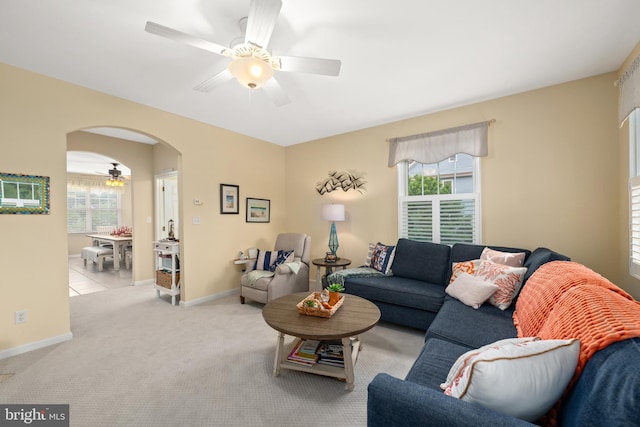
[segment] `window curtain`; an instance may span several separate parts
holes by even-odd
[[[640,55],[634,60],[629,67],[615,83],[619,90],[619,124],[621,126],[631,113],[635,109],[640,107],[640,71],[637,70],[640,66]]]
[[[98,189],[105,192],[109,192],[118,193],[123,191],[123,187],[112,187],[106,185],[106,181],[109,177],[93,176],[86,176],[76,175],[74,176],[68,175],[67,182],[69,188],[73,188],[75,189],[80,188],[84,189],[88,187],[94,189]]]
[[[488,156],[488,127],[492,120],[453,128],[415,135],[389,139],[389,157],[388,166],[392,167],[401,161],[414,161],[425,164],[437,163],[455,155],[459,153],[464,153],[479,157]]]

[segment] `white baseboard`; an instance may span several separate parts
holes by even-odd
[[[61,343],[72,339],[73,337],[72,331],[62,335],[61,335],[41,340],[4,350],[0,351],[0,360],[39,349],[49,346]]]
[[[156,280],[152,279],[148,279],[146,280],[137,281],[133,281],[132,280],[131,285],[135,286],[144,285],[154,284]]]
[[[236,294],[239,294],[239,287],[231,290],[215,294],[200,298],[184,302],[181,299],[179,304],[186,307],[200,304],[212,301],[219,299]]]

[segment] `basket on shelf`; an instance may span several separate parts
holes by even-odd
[[[332,317],[335,313],[341,306],[344,300],[344,295],[341,295],[337,303],[330,308],[326,308],[322,306],[321,302],[322,300],[320,292],[314,292],[306,297],[296,305],[298,312],[301,314],[326,318]],[[305,302],[310,300],[316,300],[317,302],[316,307],[307,306]]]
[[[172,285],[172,275],[170,271],[160,270],[156,270],[156,284],[165,288],[171,289]],[[180,273],[178,270],[175,274],[175,279],[176,285],[179,285]]]

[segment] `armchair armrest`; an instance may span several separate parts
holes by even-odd
[[[508,426],[534,426],[526,421],[496,412],[489,409],[448,396],[443,393],[418,384],[396,378],[384,373],[379,373],[368,386],[367,421],[368,427],[382,427],[415,425],[464,427],[472,425],[485,427]]]
[[[293,274],[293,272],[288,265],[284,264],[280,264],[276,269],[275,273],[278,275],[289,274]]]

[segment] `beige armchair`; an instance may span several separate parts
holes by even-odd
[[[261,277],[257,279],[251,275],[253,264],[241,276],[240,300],[243,305],[246,298],[265,304],[270,301],[279,297],[293,293],[307,291],[309,288],[310,236],[299,233],[284,233],[278,235],[274,248],[275,251],[282,250],[294,250],[294,265],[282,264],[277,267],[272,277]],[[297,274],[290,267],[298,268]]]

